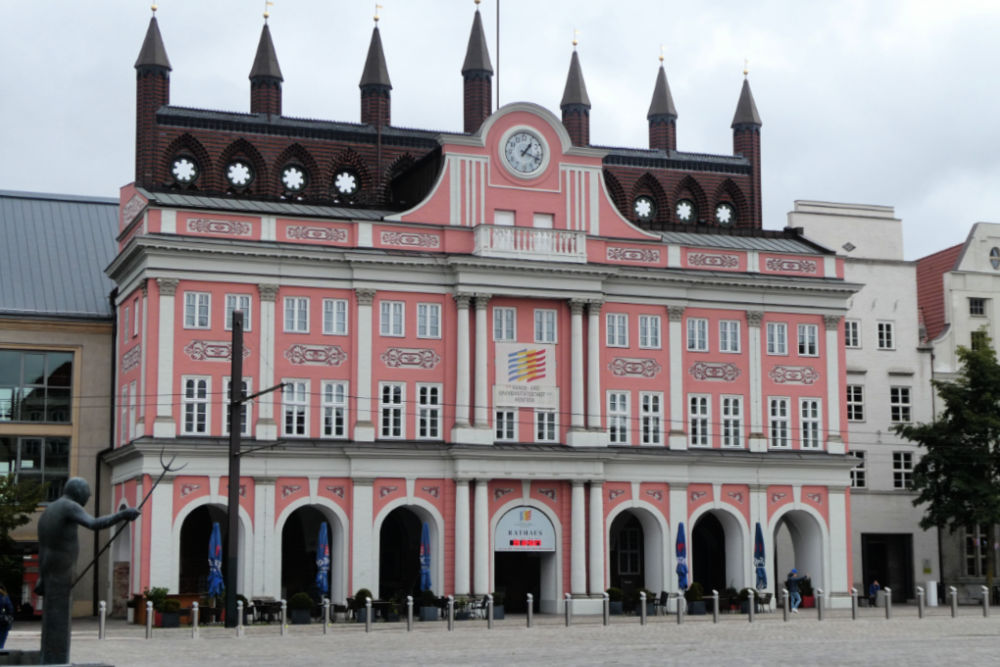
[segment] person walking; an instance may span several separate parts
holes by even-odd
[[[802,597],[799,586],[801,582],[808,578],[808,574],[801,576],[796,576],[798,572],[794,567],[789,573],[786,582],[786,587],[789,591],[791,608],[791,613],[798,613],[798,608],[802,601]]]
[[[14,620],[14,606],[8,595],[5,587],[0,583],[0,649],[3,649]]]

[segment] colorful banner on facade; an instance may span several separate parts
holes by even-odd
[[[493,393],[494,403],[497,407],[517,407],[558,409],[558,389],[556,385],[556,365],[555,346],[546,344],[497,343],[495,347],[495,376],[496,382]]]

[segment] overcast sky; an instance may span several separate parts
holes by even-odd
[[[764,227],[781,229],[796,199],[890,205],[904,222],[904,255],[910,260],[963,241],[974,221],[1000,221],[1000,86],[996,85],[1000,56],[1000,1],[867,0],[810,2],[799,0],[709,0],[698,2],[639,0],[500,0],[500,103],[534,101],[558,113],[575,30],[579,30],[579,54],[591,101],[591,142],[601,145],[646,147],[648,109],[662,43],[669,82],[678,112],[678,150],[722,154],[732,153],[731,123],[741,83],[744,58],[749,58],[750,81],[762,121]],[[150,17],[149,1],[7,0],[0,23],[0,189],[115,197],[134,174],[135,61]],[[351,0],[275,0],[269,21],[284,79],[283,110],[287,116],[358,122],[360,111],[358,84],[371,32],[374,3]],[[382,0],[380,27],[392,84],[392,124],[459,132],[462,126],[461,68],[474,10],[473,0]],[[262,25],[263,0],[161,0],[157,15],[171,65],[171,104],[243,112],[249,111],[249,73]],[[497,67],[497,0],[481,4],[492,60]]]

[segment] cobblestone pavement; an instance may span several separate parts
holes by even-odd
[[[244,638],[235,638],[235,631],[216,626],[201,628],[199,639],[192,639],[190,629],[154,630],[154,638],[146,641],[144,627],[109,620],[106,640],[98,640],[95,619],[75,620],[71,655],[75,663],[102,661],[123,667],[131,665],[282,665],[337,663],[466,665],[555,664],[589,665],[610,664],[681,664],[704,663],[734,665],[936,665],[959,662],[963,665],[997,664],[1000,653],[1000,609],[985,619],[978,608],[960,607],[958,618],[952,619],[948,608],[929,609],[924,619],[917,619],[916,608],[896,606],[891,620],[886,620],[882,609],[861,609],[858,621],[852,621],[848,610],[829,611],[820,623],[814,610],[805,610],[784,623],[781,613],[758,614],[751,625],[744,615],[723,615],[717,625],[708,617],[689,617],[678,627],[675,617],[651,617],[644,628],[636,617],[613,617],[611,627],[602,627],[600,617],[578,617],[569,629],[561,616],[535,616],[535,627],[526,629],[524,616],[510,616],[488,631],[484,620],[455,622],[455,630],[448,633],[445,622],[415,623],[413,633],[407,633],[405,623],[375,623],[371,634],[365,634],[363,624],[337,622],[323,635],[321,625],[289,626],[283,637],[277,624],[246,627]],[[13,649],[38,649],[40,625],[19,623],[12,632],[6,647]]]

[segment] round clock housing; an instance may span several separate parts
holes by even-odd
[[[503,164],[508,171],[519,178],[532,178],[541,174],[549,164],[549,151],[545,140],[531,128],[524,126],[518,126],[508,129],[500,140],[500,153]]]

